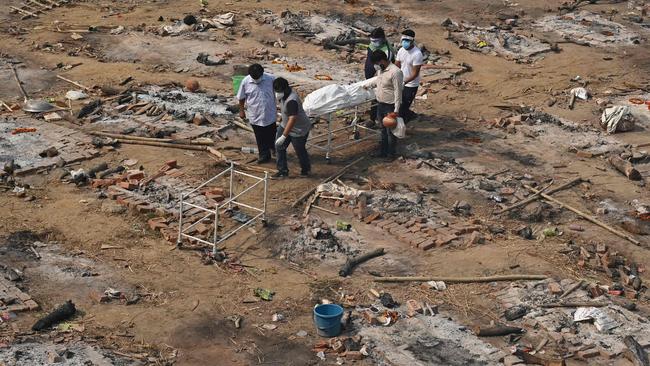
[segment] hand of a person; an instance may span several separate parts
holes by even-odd
[[[239,111],[239,116],[241,119],[245,119],[246,117],[245,111],[243,109]]]
[[[286,136],[285,135],[281,135],[275,142],[276,149],[277,148],[282,147],[286,140]]]

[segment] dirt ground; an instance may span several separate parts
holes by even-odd
[[[567,246],[601,243],[643,268],[650,264],[650,237],[630,234],[640,242],[638,246],[550,203],[553,213],[532,224],[516,214],[494,215],[499,206],[494,200],[435,169],[417,168],[409,156],[414,149],[451,158],[471,176],[480,177],[502,172],[540,182],[552,179],[558,184],[580,176],[590,181],[552,196],[624,231],[617,217],[596,214],[606,201],[627,213],[633,200],[649,201],[647,185],[626,178],[607,163],[607,155],[579,156],[571,146],[594,147],[596,141],[627,149],[650,142],[650,122],[639,123],[633,131],[607,136],[596,127],[602,110],[597,98],[627,98],[650,93],[650,52],[647,45],[650,27],[629,20],[629,13],[641,13],[624,2],[600,1],[580,7],[620,23],[639,34],[639,43],[594,47],[567,42],[557,33],[543,33],[530,25],[538,18],[557,13],[565,1],[415,1],[209,1],[204,13],[198,0],[117,1],[73,1],[24,20],[4,7],[0,12],[0,100],[10,104],[23,102],[6,60],[22,61],[21,76],[28,96],[61,99],[72,86],[54,76],[58,74],[87,86],[116,86],[130,76],[140,85],[183,84],[188,77],[198,80],[204,92],[232,96],[232,64],[245,64],[251,49],[263,47],[306,68],[306,75],[325,73],[362,80],[363,63],[347,63],[339,50],[329,50],[256,21],[254,13],[265,8],[278,15],[286,9],[362,19],[366,8],[375,13],[367,22],[394,30],[410,26],[428,50],[447,51],[454,62],[471,65],[471,71],[430,86],[426,100],[415,100],[414,109],[421,117],[408,125],[406,139],[399,142],[398,153],[406,158],[388,162],[372,156],[377,144],[368,141],[334,154],[330,164],[320,152],[312,151],[313,173],[309,178],[297,177],[297,160],[290,152],[291,178],[270,182],[267,227],[258,224],[225,241],[224,251],[245,266],[203,265],[199,251],[174,246],[146,224],[151,214],[110,212],[110,200],[98,195],[98,190],[60,181],[61,167],[15,178],[21,184],[29,184],[30,202],[12,192],[12,187],[0,185],[0,264],[23,271],[20,288],[39,304],[40,310],[20,313],[14,321],[0,324],[0,354],[26,341],[64,343],[79,340],[141,364],[210,365],[291,365],[336,364],[336,356],[321,362],[312,348],[320,340],[313,325],[312,307],[323,298],[339,302],[345,292],[358,307],[376,301],[367,290],[386,291],[402,304],[412,298],[438,305],[441,312],[468,328],[500,321],[503,311],[496,303],[495,291],[508,287],[509,283],[455,284],[440,292],[423,290],[419,283],[376,283],[373,275],[466,277],[520,273],[611,284],[608,274],[582,267],[566,251]],[[337,219],[351,222],[360,252],[385,247],[387,255],[362,265],[347,279],[337,276],[344,255],[291,262],[277,250],[296,236],[287,223],[300,220],[304,206],[290,207],[296,198],[360,156],[368,156],[347,173],[415,192],[434,184],[440,191],[414,206],[435,207],[443,220],[457,201],[467,201],[472,208],[470,217],[454,216],[456,220],[504,227],[505,234],[492,236],[481,245],[467,245],[462,241],[424,251],[409,246],[323,200],[319,204],[338,215],[312,209],[310,213],[334,227]],[[526,63],[460,48],[447,38],[447,30],[441,25],[446,19],[490,27],[504,14],[517,15],[520,24],[513,31],[557,43],[560,49]],[[150,175],[168,160],[176,160],[186,175],[200,181],[219,171],[212,156],[204,152],[124,144],[73,166],[87,169],[103,161],[113,165],[132,158]],[[198,36],[163,37],[148,31],[189,14],[218,14],[235,12],[235,31],[211,30]],[[30,330],[35,320],[69,299],[81,310],[71,322],[83,325],[83,331],[36,333]],[[491,121],[508,116],[518,107],[531,107],[574,124],[574,129],[548,123],[516,126],[516,131],[494,127]],[[558,227],[563,235],[527,241],[511,232],[523,224],[531,225],[537,234],[547,227]],[[109,288],[140,296],[133,306],[117,300],[99,304],[96,298]],[[200,51],[219,56],[228,50],[234,55],[225,66],[203,66],[194,60]],[[592,98],[568,108],[568,91],[580,85],[575,76],[586,82]],[[230,129],[227,141],[214,145],[254,146],[252,133]],[[625,358],[591,360],[568,356],[567,364],[630,364]],[[646,320],[650,296],[642,290],[634,301]],[[272,301],[255,301],[254,288],[270,288],[276,293]],[[50,122],[86,132],[101,129],[89,123]],[[345,360],[345,364],[401,364],[373,357],[358,361]],[[503,336],[486,340],[506,353],[512,344]],[[230,151],[229,156],[242,163],[254,156]],[[263,42],[280,38],[288,45],[277,49]],[[24,113],[2,111],[0,117],[10,120]],[[645,178],[650,172],[648,161],[638,167]],[[45,244],[34,248],[42,258],[37,258],[29,245],[36,240]],[[275,323],[270,320],[275,313],[283,314],[287,320]],[[524,337],[519,343],[535,346],[538,340]],[[298,88],[305,94],[316,87],[302,83]],[[57,70],[57,64],[69,65],[81,63],[70,70]],[[118,25],[127,28],[124,33],[110,34]],[[241,327],[236,328],[231,317],[241,316]],[[560,356],[550,343],[547,355]],[[636,1],[637,7],[648,9],[649,2]],[[7,5],[20,6],[21,1],[6,0]],[[584,231],[570,230],[570,225],[580,225]],[[275,173],[273,163],[261,167]],[[70,38],[76,29],[83,39]],[[0,156],[4,137],[0,136]]]

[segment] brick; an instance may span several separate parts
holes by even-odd
[[[128,206],[129,200],[131,198],[123,195],[116,197],[116,202],[121,205],[126,206]]]
[[[619,355],[620,357],[621,352],[615,352],[610,350],[606,350],[601,348],[599,351],[600,356],[606,359],[613,359],[618,357]]]
[[[159,217],[148,220],[148,224],[151,229],[154,230],[158,231],[169,227],[166,222],[165,218],[164,218]]]
[[[127,176],[128,180],[134,180],[138,181],[144,179],[144,172],[140,171],[136,171],[138,172],[129,173]]]
[[[428,239],[426,238],[420,237],[416,237],[414,236],[409,242],[412,246],[417,247],[422,243],[426,241]]]
[[[551,294],[558,295],[563,293],[563,291],[560,285],[556,282],[552,282],[548,284],[548,289]]]
[[[346,351],[345,353],[345,357],[346,359],[357,360],[362,360],[365,356],[359,351]]]
[[[114,184],[116,182],[112,179],[93,179],[91,185],[92,188],[101,188],[110,186]]]
[[[123,181],[124,182],[119,182],[117,185],[121,188],[129,190],[132,190],[138,187],[129,182]]]
[[[371,222],[372,224],[376,226],[381,227],[380,225],[386,221],[386,220],[382,218],[378,218],[380,219],[377,219]]]
[[[591,158],[595,155],[594,154],[589,152],[583,151],[579,151],[575,154],[579,157],[584,158]]]
[[[172,168],[165,172],[165,175],[171,176],[179,172],[180,172],[180,170],[175,168]]]
[[[161,229],[160,231],[162,235],[165,240],[172,243],[176,243],[176,242],[178,238],[178,231],[170,228],[171,229]]]
[[[211,226],[206,224],[200,223],[195,226],[198,234],[204,235],[210,232],[211,228]]]
[[[422,250],[428,250],[436,246],[437,246],[435,241],[432,239],[428,239],[418,245],[418,248]]]
[[[600,355],[600,351],[594,348],[591,349],[578,352],[578,356],[584,359],[590,359],[596,357],[597,357]]]
[[[407,309],[407,314],[410,318],[414,316],[418,313],[422,312],[422,307],[418,301],[413,299],[410,299],[406,301]]]
[[[477,231],[478,231],[482,228],[480,226],[472,225],[464,225],[466,226],[453,227],[451,228],[453,231],[455,235],[462,235],[470,233]]]
[[[413,233],[419,232],[421,229],[421,228],[420,224],[417,223],[415,224],[409,228],[409,231]]]
[[[484,237],[480,232],[476,231],[473,231],[470,236],[467,238],[466,243],[469,247],[471,245],[482,244],[486,241]]]
[[[363,221],[367,224],[369,224],[378,219],[382,216],[381,215],[379,212],[375,212],[365,217]]]
[[[165,161],[165,165],[169,167],[170,169],[177,168],[177,161],[175,160],[170,160],[166,162]]]
[[[390,231],[391,228],[394,228],[399,226],[398,224],[394,222],[390,222],[385,225],[382,226],[382,230],[383,229],[387,231]]]
[[[41,307],[35,301],[30,299],[31,300],[28,300],[24,301],[24,304],[30,311],[37,310]]]
[[[405,227],[409,228],[414,225],[416,221],[414,220],[416,219],[411,219],[409,220],[403,224]]]
[[[436,246],[440,247],[441,246],[449,243],[454,240],[458,238],[458,236],[451,234],[443,233],[439,233],[436,235],[432,237],[436,238],[434,240],[436,244]]]

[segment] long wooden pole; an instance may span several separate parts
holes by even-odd
[[[594,217],[590,215],[584,213],[579,210],[560,201],[544,193],[540,193],[542,197],[547,200],[555,203],[577,214],[587,220],[605,229],[610,232],[627,240],[635,244],[640,246],[641,244],[639,241],[630,236],[608,225]],[[540,191],[527,185],[523,185],[532,192],[536,193]]]
[[[438,277],[434,276],[414,277],[381,277],[373,279],[376,282],[417,282],[440,281],[451,283],[479,283],[486,282],[505,281],[528,280],[543,280],[548,277],[544,275],[495,275],[497,276],[479,277]]]
[[[253,131],[252,127],[241,122],[236,119],[231,120],[232,123],[241,128],[250,132],[254,132]]]
[[[543,192],[551,186],[553,182],[551,182],[540,190],[540,193],[536,193],[526,199],[515,204],[511,206],[494,213],[497,215],[510,211],[514,209],[528,204],[540,198],[541,193]],[[571,187],[576,184],[583,182],[583,179],[579,177],[568,182],[560,186],[550,190],[546,194],[552,194],[557,192]]]
[[[117,139],[118,143],[129,144],[144,145],[151,146],[173,148],[184,149],[189,150],[193,150],[206,151],[208,147],[204,146],[190,145],[184,144],[166,143],[162,142],[148,141],[141,141],[121,139]]]
[[[366,157],[360,157],[354,161],[344,167],[333,175],[327,178],[320,183],[322,184],[326,183],[338,178],[345,173],[348,169],[364,159]],[[313,193],[317,188],[317,186],[304,193],[299,197],[292,203],[292,207],[294,208]]]

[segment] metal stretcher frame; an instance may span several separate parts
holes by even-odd
[[[241,230],[259,219],[264,223],[266,222],[267,199],[268,185],[268,172],[265,173],[263,178],[240,171],[236,170],[233,162],[230,167],[208,180],[189,192],[181,194],[179,206],[179,227],[177,245],[181,247],[183,238],[190,239],[213,247],[213,254],[218,252],[217,246]],[[189,196],[199,191],[200,189],[222,177],[226,177],[229,173],[229,195],[228,199],[221,203],[217,203],[214,209],[191,203],[186,200]],[[257,213],[251,218],[244,223],[241,223],[222,235],[218,235],[219,221],[219,211],[225,207],[231,209],[234,205],[241,206]],[[213,223],[214,227],[213,230],[212,241],[202,239],[187,233],[190,229],[212,216],[214,218]],[[256,187],[263,185],[263,200],[260,208],[238,201],[238,199]],[[184,209],[188,207],[196,208],[207,213],[206,215],[192,223],[184,229],[183,226],[185,216]],[[256,180],[253,184],[234,196],[233,193],[233,182],[236,175],[247,177]]]
[[[357,105],[353,107],[349,107],[342,110],[354,109],[354,117],[351,124],[347,126],[335,129],[332,129],[333,115],[337,112],[332,112],[322,116],[314,117],[326,120],[327,126],[327,132],[318,135],[310,136],[307,145],[309,147],[325,152],[325,159],[329,162],[331,153],[349,146],[363,142],[363,141],[381,136],[381,131],[372,129],[358,124],[359,118],[359,109],[362,105],[374,103],[374,101],[369,101]],[[368,134],[361,138],[348,141],[335,145],[333,145],[333,139],[336,135],[338,133],[346,130],[352,130],[355,134],[360,130],[364,130],[368,132]],[[326,141],[321,139],[326,136]],[[326,142],[326,144],[322,146],[322,142]]]

